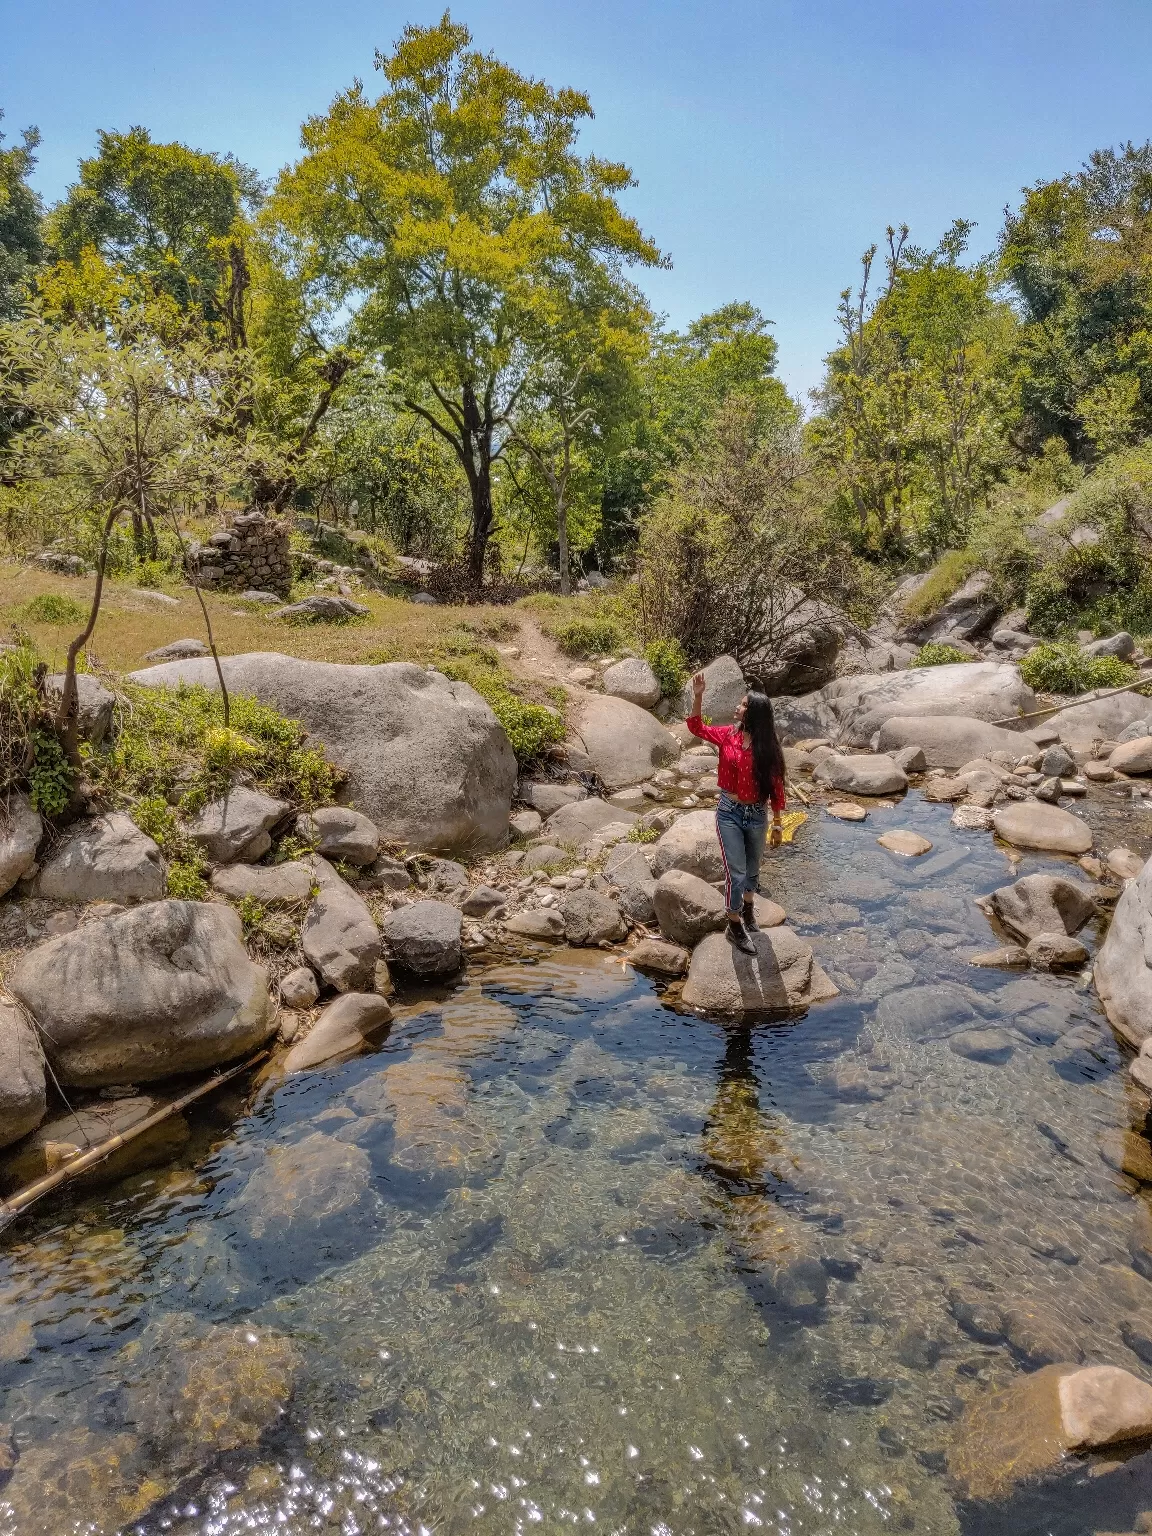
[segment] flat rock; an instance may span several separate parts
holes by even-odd
[[[950,819],[950,825],[960,830],[971,831],[988,831],[992,829],[995,815],[990,807],[966,804],[957,806]]]
[[[853,822],[862,822],[867,818],[868,812],[864,807],[852,802],[837,801],[827,804],[825,808],[827,814],[838,820]]]
[[[716,827],[715,814],[705,809],[684,814],[652,845],[650,863],[652,875],[657,879],[672,868],[681,869],[711,883],[724,879],[724,867]]]
[[[632,842],[620,842],[610,851],[603,866],[603,873],[611,883],[619,885],[642,883],[652,879],[648,849],[643,845]]]
[[[366,904],[322,857],[314,855],[308,862],[316,892],[301,929],[300,943],[304,956],[327,984],[341,992],[366,991],[371,987],[376,963],[382,952],[380,933]]]
[[[517,837],[524,839],[535,837],[541,830],[543,823],[540,813],[531,809],[525,809],[513,813],[509,820],[509,826],[511,833]]]
[[[314,1006],[319,996],[319,988],[314,972],[308,966],[297,966],[282,977],[279,986],[281,1001],[286,1008],[294,1010],[308,1010]]]
[[[368,607],[343,597],[328,593],[314,593],[298,602],[281,607],[273,614],[274,618],[290,622],[319,623],[342,623],[354,618],[366,616],[372,612]]]
[[[627,928],[617,904],[595,890],[578,889],[567,892],[560,905],[566,939],[574,946],[593,946],[603,942],[614,942],[626,937]]]
[[[843,792],[877,796],[901,792],[907,788],[908,778],[905,772],[887,755],[856,755],[840,756],[833,754],[825,758],[817,765],[814,776],[817,782]]]
[[[561,914],[554,909],[541,908],[517,913],[506,920],[503,926],[510,932],[525,937],[553,941],[562,941],[565,936],[565,925]]]
[[[1027,940],[1044,933],[1074,934],[1095,915],[1096,907],[1092,893],[1080,884],[1063,876],[1044,873],[1034,873],[993,892],[988,901],[996,917],[1014,936]]]
[[[628,954],[629,962],[639,970],[651,971],[659,975],[680,976],[687,972],[691,960],[688,950],[678,945],[653,938],[644,938]]]
[[[949,1037],[948,1044],[952,1052],[967,1059],[990,1065],[1004,1065],[1012,1055],[1016,1042],[1013,1036],[999,1028],[984,1028],[959,1031]]]
[[[145,1082],[216,1066],[253,1051],[273,1033],[276,1023],[264,969],[253,964],[243,947],[239,916],[223,905],[165,899],[93,921],[24,953],[10,972],[9,988],[34,1018],[57,1078],[65,1086],[97,1087],[127,1082]]]
[[[570,860],[571,854],[562,848],[550,843],[544,843],[527,850],[519,867],[526,872],[556,867]]]
[[[504,907],[508,900],[507,893],[494,887],[483,884],[479,884],[468,891],[462,903],[461,910],[465,916],[483,918]]]
[[[31,871],[36,861],[36,852],[43,830],[42,820],[26,795],[19,791],[10,791],[6,804],[0,804],[0,895],[4,894]]]
[[[233,900],[240,901],[248,897],[267,908],[279,908],[305,902],[310,898],[313,876],[310,866],[303,861],[295,860],[271,866],[233,864],[214,870],[211,877],[212,888]]]
[[[188,833],[212,863],[253,862],[267,853],[271,846],[270,829],[288,812],[287,803],[254,789],[237,785],[218,799],[208,803],[188,827]]]
[[[653,772],[676,761],[680,753],[680,743],[645,710],[623,699],[599,694],[584,695],[574,734],[591,767],[610,793],[647,780]]]
[[[515,757],[506,735],[488,704],[470,687],[414,664],[354,665],[303,660],[274,653],[254,653],[222,659],[227,687],[239,694],[250,694],[302,723],[346,770],[348,798],[375,822],[384,840],[414,849],[487,851],[504,846],[517,770]],[[213,663],[202,659],[167,663],[132,674],[131,680],[147,686],[176,687],[181,681],[217,688]]]
[[[1057,732],[1061,742],[1076,752],[1088,752],[1096,740],[1117,740],[1129,725],[1145,718],[1149,708],[1148,699],[1133,693],[1126,693],[1068,706],[1051,716],[1046,723]]]
[[[519,788],[519,799],[544,817],[549,817],[562,806],[587,798],[587,792],[581,785],[555,783],[550,781],[522,782]]]
[[[1095,960],[1094,975],[1096,989],[1112,1026],[1132,1047],[1139,1049],[1145,1039],[1152,1035],[1152,863],[1150,859],[1136,878],[1126,885],[1117,903],[1110,927]]]
[[[286,1073],[304,1070],[329,1062],[346,1060],[360,1052],[371,1037],[377,1036],[391,1020],[392,1012],[388,1002],[374,993],[346,993],[325,1008],[305,1037],[293,1045],[280,1064]]]
[[[122,905],[160,900],[165,892],[166,867],[159,848],[124,812],[114,812],[77,822],[45,857],[35,881],[34,894],[45,899],[78,904],[107,899]]]
[[[714,885],[686,871],[674,868],[667,871],[657,880],[653,900],[656,917],[662,933],[675,944],[691,948],[707,934],[722,929],[726,920],[724,900]]]
[[[693,953],[681,1000],[688,1006],[716,1013],[734,1014],[765,1011],[797,1011],[840,994],[814,959],[811,947],[788,926],[780,926],[754,933],[755,956],[745,955],[732,946],[723,932],[704,937]]]
[[[728,724],[734,722],[737,710],[748,690],[748,685],[738,664],[731,656],[721,655],[703,668],[705,683],[702,712],[713,724]],[[693,688],[690,680],[685,683],[678,701],[678,714],[684,719],[691,713],[693,704]]]
[[[17,1008],[0,999],[0,1147],[6,1146],[27,1135],[45,1118],[47,1102],[43,1054],[33,1030]]]
[[[608,826],[621,823],[629,827],[637,821],[636,815],[620,807],[608,804],[597,796],[562,805],[552,814],[544,825],[542,834],[551,842],[579,846]]]
[[[1046,971],[1082,965],[1089,959],[1088,951],[1080,941],[1068,934],[1061,932],[1043,932],[1030,939],[1026,947],[1027,956],[1033,968],[1040,971]]]
[[[1108,757],[1108,766],[1115,772],[1120,772],[1130,775],[1145,775],[1152,774],[1152,735],[1120,743]]]
[[[973,717],[950,713],[938,716],[920,716],[900,715],[884,722],[880,729],[878,746],[881,753],[914,746],[921,748],[928,768],[956,769],[973,759],[987,756],[996,751],[1006,751],[1016,758],[1032,748],[1032,744],[1015,732]]]
[[[449,975],[458,971],[463,963],[461,936],[461,914],[457,908],[443,901],[432,900],[412,903],[395,910],[386,921],[384,931],[391,961],[397,968],[422,977]]]
[[[94,677],[86,673],[78,673],[76,677],[77,691],[77,717],[79,737],[95,747],[103,742],[111,726],[116,697]],[[54,707],[58,706],[62,696],[65,679],[65,674],[56,674],[45,678],[45,690]]]
[[[895,853],[907,857],[914,857],[926,854],[934,847],[931,841],[919,834],[908,829],[893,829],[880,835],[876,840],[880,845]]]
[[[615,663],[605,669],[602,675],[602,684],[606,694],[623,699],[645,709],[650,709],[659,702],[662,687],[648,662],[639,657],[631,657]]]
[[[296,835],[328,860],[364,867],[373,864],[378,854],[380,838],[376,825],[368,816],[348,806],[332,805],[301,815],[296,822]]]
[[[1020,801],[994,811],[993,826],[998,836],[1013,846],[1074,854],[1086,853],[1091,847],[1093,840],[1089,827],[1074,815],[1057,807],[1036,802]]]

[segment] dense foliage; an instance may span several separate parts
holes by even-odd
[[[1028,686],[1042,693],[1074,695],[1093,689],[1121,687],[1137,678],[1136,670],[1116,657],[1086,657],[1075,643],[1057,642],[1038,645],[1023,658],[1020,665],[1021,676]]]

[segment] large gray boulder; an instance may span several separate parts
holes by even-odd
[[[165,894],[166,867],[159,848],[124,812],[113,812],[76,823],[44,859],[34,887],[37,897],[80,905],[99,900],[113,901],[123,905],[158,900]]]
[[[98,747],[103,741],[111,725],[116,697],[91,674],[78,673],[76,677],[77,693],[77,720],[79,737]],[[49,675],[45,680],[45,690],[54,707],[58,707],[63,692],[65,674]]]
[[[1134,693],[1127,693],[1069,706],[1048,717],[1045,723],[1057,732],[1061,741],[1075,751],[1088,751],[1095,740],[1118,740],[1127,727],[1136,721],[1145,719],[1149,711],[1149,699]]]
[[[34,1130],[46,1115],[46,1085],[42,1053],[34,1032],[17,1008],[0,999],[0,1147],[7,1146]]]
[[[634,812],[609,804],[596,796],[560,806],[543,826],[543,836],[553,843],[580,845],[608,826],[620,823],[631,826],[639,819]]]
[[[36,852],[43,830],[41,818],[26,795],[14,790],[8,797],[6,804],[0,803],[0,895],[4,894],[31,871],[36,861]]]
[[[463,961],[461,934],[462,922],[460,910],[448,903],[436,900],[414,902],[395,910],[386,921],[384,932],[390,959],[399,968],[417,976],[434,977],[453,974],[461,968]]]
[[[816,736],[827,736],[848,746],[866,746],[885,723],[898,716],[963,716],[991,722],[1020,715],[1038,707],[1035,694],[1022,681],[1015,665],[999,662],[978,662],[836,678],[817,692],[794,699],[776,699],[774,703],[778,732],[785,743]]]
[[[720,930],[726,921],[724,899],[713,885],[683,870],[670,868],[656,883],[653,898],[656,918],[662,933],[674,943],[692,948],[708,933]]]
[[[713,811],[691,811],[682,816],[652,845],[650,863],[652,874],[657,880],[669,869],[681,869],[709,882],[724,880],[724,865]]]
[[[1077,882],[1058,875],[1034,873],[993,892],[988,899],[989,905],[1003,926],[1015,936],[1027,940],[1045,933],[1075,934],[1095,915],[1096,907],[1091,892]]]
[[[1108,766],[1116,771],[1138,776],[1152,774],[1152,735],[1128,740],[1118,745],[1108,758]]]
[[[309,861],[313,883],[318,889],[301,929],[301,948],[305,957],[326,982],[340,992],[367,991],[372,987],[376,963],[381,957],[382,947],[380,933],[366,904],[322,857],[316,856]]]
[[[584,695],[574,733],[577,746],[584,752],[592,768],[610,793],[648,779],[653,772],[674,762],[680,754],[680,743],[647,711],[623,699],[597,694]]]
[[[266,972],[250,960],[242,943],[240,917],[223,905],[165,899],[91,922],[29,950],[18,960],[9,978],[10,990],[33,1017],[56,1076],[63,1086],[97,1087],[128,1082],[145,1082],[218,1066],[259,1047],[275,1029],[275,1011],[268,993]]]
[[[222,660],[226,683],[235,693],[252,695],[302,723],[347,771],[347,796],[377,824],[383,839],[416,849],[485,851],[505,845],[516,770],[515,757],[504,731],[487,703],[469,686],[412,664],[352,665],[303,660],[274,653],[252,653]],[[216,688],[214,663],[202,659],[169,663],[132,674],[132,681],[149,686],[175,687],[183,681]]]
[[[391,1008],[383,998],[375,994],[346,993],[323,1010],[316,1022],[303,1039],[293,1045],[280,1064],[286,1073],[310,1069],[326,1063],[347,1059],[359,1053],[369,1039],[379,1034],[392,1018]]]
[[[903,637],[914,639],[919,643],[973,642],[990,632],[1003,607],[992,595],[993,579],[990,573],[979,570],[966,580],[961,587],[932,614],[911,621],[905,626]]]
[[[325,858],[363,867],[373,864],[378,854],[380,837],[375,823],[366,815],[348,806],[328,806],[300,816],[296,823],[297,837],[314,847]]]
[[[749,688],[739,664],[730,656],[722,655],[703,668],[705,688],[701,713],[716,725],[733,723],[737,709]],[[682,689],[678,702],[678,712],[681,718],[687,718],[691,713],[693,702],[693,689],[690,678]]]
[[[1017,847],[1080,855],[1089,851],[1093,842],[1091,830],[1084,821],[1054,805],[1031,801],[1018,801],[995,811],[993,815],[993,829],[1003,840]]]
[[[995,751],[1007,751],[1017,758],[1032,750],[1032,742],[1018,733],[974,718],[958,715],[932,716],[901,716],[886,720],[880,729],[878,750],[886,753],[916,745],[923,751],[927,766],[951,769],[958,768],[977,758],[985,758]]]
[[[230,789],[224,796],[205,805],[188,828],[188,833],[212,863],[223,865],[238,861],[252,864],[270,850],[272,841],[270,830],[289,810],[287,803],[254,789],[238,786]]]
[[[1136,650],[1135,638],[1129,632],[1121,631],[1114,635],[1087,643],[1080,647],[1082,654],[1092,658],[1103,657],[1114,657],[1126,661]]]
[[[1111,1024],[1128,1043],[1138,1049],[1152,1034],[1152,860],[1148,860],[1137,878],[1126,885],[1119,899],[1107,936],[1096,957],[1094,971],[1096,988]]]
[[[815,961],[811,947],[789,927],[779,926],[752,934],[757,954],[749,956],[736,949],[722,932],[707,935],[695,948],[681,998],[687,1006],[725,1014],[752,1012],[802,1011],[815,1002],[834,998],[839,991]]]
[[[648,662],[639,657],[628,657],[606,668],[602,676],[603,687],[606,694],[620,698],[646,709],[652,708],[661,698],[660,683]]]
[[[887,755],[856,755],[840,756],[831,754],[820,761],[813,775],[817,782],[839,791],[867,795],[884,795],[903,792],[908,786],[908,775]]]

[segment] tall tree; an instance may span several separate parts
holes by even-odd
[[[29,184],[29,177],[36,164],[35,152],[40,140],[38,129],[31,127],[23,131],[22,143],[3,149],[4,135],[0,132],[0,319],[15,316],[28,298],[28,277],[43,258],[42,223],[43,210],[39,196]]]
[[[539,361],[535,342],[551,307],[587,303],[628,263],[657,264],[661,255],[620,207],[617,196],[633,183],[626,166],[575,152],[579,123],[592,114],[586,95],[523,77],[498,59],[471,48],[471,35],[446,13],[435,27],[407,27],[391,56],[376,55],[387,89],[372,101],[358,82],[303,128],[304,157],[279,180],[268,214],[306,287],[325,296],[332,326],[350,313],[352,331],[365,346],[376,347],[396,380],[400,399],[450,445],[467,480],[471,505],[468,563],[472,583],[479,588],[494,524],[493,465],[506,450],[517,412]]]

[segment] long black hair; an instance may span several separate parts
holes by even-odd
[[[776,732],[771,699],[759,689],[750,689],[747,694],[747,702],[742,729],[751,737],[754,773],[761,800],[770,800],[773,784],[783,785],[785,770],[783,751]]]

